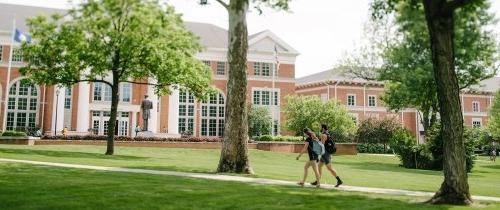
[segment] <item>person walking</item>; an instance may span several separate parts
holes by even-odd
[[[298,181],[298,185],[303,186],[307,177],[309,168],[312,167],[317,180],[320,180],[320,176],[317,163],[319,159],[318,155],[314,153],[313,148],[313,141],[314,141],[318,140],[316,136],[310,129],[306,128],[305,130],[304,128],[304,133],[307,137],[305,141],[304,146],[300,153],[297,157],[296,159],[299,160],[303,153],[307,151],[309,158],[306,162],[304,166],[304,173],[303,178],[299,183]],[[319,188],[320,187],[320,183],[318,182],[316,186]]]
[[[336,149],[333,149],[335,146],[333,139],[329,132],[327,125],[323,124],[321,126],[321,133],[320,138],[321,142],[325,145],[326,149],[325,154],[321,156],[319,165],[318,166],[318,171],[321,178],[322,174],[322,170],[323,166],[326,166],[327,170],[336,178],[337,182],[335,186],[336,187],[338,187],[343,184],[343,182],[338,175],[337,171],[333,168],[331,160],[332,155]],[[315,182],[311,183],[311,185],[316,185],[320,183],[316,180]],[[332,149],[328,149],[329,147],[333,147]],[[332,142],[327,142],[327,141],[331,141]]]

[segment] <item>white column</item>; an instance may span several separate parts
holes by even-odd
[[[78,132],[83,133],[88,133],[89,123],[90,112],[89,107],[90,103],[89,99],[90,95],[90,84],[87,82],[81,82],[80,84],[79,82],[78,97],[77,124],[76,128]]]
[[[65,87],[55,87],[54,90],[53,109],[52,116],[52,120],[51,135],[53,135],[55,130],[56,134],[60,134],[63,128],[64,124],[64,105],[65,91]],[[57,114],[57,118],[56,120],[56,116]]]
[[[157,134],[158,130],[158,97],[155,93],[154,90],[154,86],[150,85],[148,87],[147,95],[149,96],[148,99],[152,102],[153,106],[153,109],[150,110],[151,117],[148,121],[148,131],[150,131]],[[150,80],[151,84],[155,82]]]
[[[179,111],[178,113],[179,105],[179,90],[177,89],[173,89],[175,90],[171,90],[171,94],[169,96],[168,118],[168,133],[171,134],[178,134],[178,125]]]

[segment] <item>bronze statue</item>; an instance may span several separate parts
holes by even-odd
[[[151,116],[150,110],[153,109],[153,105],[151,101],[149,100],[148,99],[148,95],[145,95],[144,99],[141,104],[142,113],[143,121],[143,131],[147,131],[148,129],[148,120]]]

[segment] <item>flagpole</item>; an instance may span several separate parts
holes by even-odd
[[[12,59],[13,56],[14,40],[15,35],[16,21],[14,17],[13,22],[13,26],[12,30],[11,43],[9,51],[9,59],[7,73],[7,78],[5,94],[4,107],[3,123],[3,127],[2,127],[4,131],[6,130],[7,120],[7,110],[9,95],[10,90],[9,89],[9,85],[11,77]]]

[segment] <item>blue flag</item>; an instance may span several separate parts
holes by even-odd
[[[17,42],[21,43],[22,42],[31,43],[31,36],[27,34],[22,33],[20,30],[16,29],[15,32],[14,40]]]

